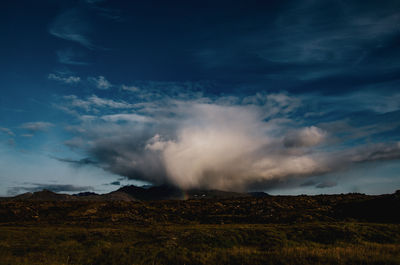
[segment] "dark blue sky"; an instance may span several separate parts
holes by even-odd
[[[67,192],[89,190],[104,192],[117,188],[108,184],[117,181],[122,185],[138,180],[157,184],[170,183],[186,188],[196,187],[217,188],[231,190],[260,189],[279,194],[357,192],[375,193],[392,192],[400,187],[400,7],[400,1],[194,1],[108,1],[104,0],[58,1],[38,1],[6,1],[0,11],[0,164],[1,196],[44,188]]]

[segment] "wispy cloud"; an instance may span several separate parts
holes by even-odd
[[[97,163],[89,158],[85,158],[78,160],[66,158],[62,158],[51,156],[50,157],[61,162],[64,162],[72,164],[79,166],[90,165],[96,165]]]
[[[39,121],[37,122],[30,122],[24,123],[20,125],[20,128],[30,131],[30,132],[45,131],[54,126],[54,124],[47,122]]]
[[[314,187],[322,189],[325,188],[331,188],[337,186],[337,182],[333,181],[325,180],[327,181],[324,181],[320,183],[319,183]]]
[[[97,77],[88,77],[88,81],[93,84],[94,84],[96,88],[104,90],[106,90],[114,86],[103,76],[99,76]]]
[[[354,150],[350,153],[352,161],[357,162],[367,162],[385,160],[389,160],[400,159],[400,142],[392,142],[390,143],[382,143],[370,144],[359,148]]]
[[[95,4],[104,2],[107,0],[85,0],[86,3],[91,4]]]
[[[397,6],[392,1],[365,4],[357,1],[337,2],[304,1],[300,2],[286,2],[269,18],[264,16],[264,12],[254,12],[254,17],[244,17],[223,24],[224,29],[231,29],[240,34],[224,34],[220,37],[216,37],[220,30],[218,26],[203,34],[214,41],[200,44],[198,49],[193,49],[193,57],[209,71],[214,71],[232,80],[240,76],[240,80],[247,79],[249,83],[265,83],[275,87],[277,82],[282,83],[280,87],[286,86],[292,88],[300,85],[302,90],[317,91],[323,90],[335,93],[358,89],[362,84],[378,82],[385,80],[397,79],[399,66],[399,56],[394,43],[398,36],[398,26],[400,19]],[[316,84],[312,82],[322,82]]]
[[[106,121],[115,122],[121,121],[136,122],[142,123],[145,122],[150,122],[154,121],[153,119],[147,116],[140,115],[133,113],[129,114],[117,114],[105,115],[100,118]]]
[[[136,92],[140,91],[140,88],[136,86],[132,86],[122,85],[121,88],[123,90],[132,92]]]
[[[102,17],[112,20],[117,21],[121,21],[122,19],[121,11],[117,9],[113,9],[106,6],[106,0],[86,0],[85,2],[87,3],[90,8],[96,11],[96,14]]]
[[[332,64],[343,62],[353,62],[353,66],[363,60],[369,47],[366,45],[379,41],[396,33],[396,25],[400,18],[394,10],[384,10],[385,15],[378,15],[380,10],[375,10],[378,12],[362,12],[359,8],[355,7],[353,2],[335,4],[337,12],[333,17],[330,9],[324,9],[325,4],[317,1],[309,1],[305,3],[295,3],[292,7],[281,13],[275,22],[276,28],[270,32],[273,37],[269,39],[264,40],[266,47],[272,47],[259,52],[260,56],[268,60],[285,63],[304,63],[308,64],[328,61]],[[354,15],[354,10],[358,11]],[[337,48],[342,46],[342,50]],[[321,15],[322,12],[325,16]]]
[[[88,98],[88,101],[97,107],[111,108],[120,109],[130,108],[134,105],[128,103],[124,101],[118,101],[111,99],[101,98],[95,95],[93,95]]]
[[[63,50],[59,50],[56,52],[58,59],[59,62],[63,64],[74,65],[88,65],[89,63],[82,60],[83,54],[84,53],[79,53],[74,51],[71,49],[65,49]]]
[[[51,73],[48,75],[48,79],[51,80],[58,81],[67,84],[76,84],[80,82],[81,80],[81,78],[77,76],[67,76]]]
[[[300,187],[302,187],[315,186],[317,183],[313,180],[310,180],[306,181],[300,184]]]
[[[184,82],[158,81],[136,81],[129,85],[120,85],[122,91],[135,93],[135,97],[139,98],[143,101],[150,101],[159,100],[167,98],[185,99],[190,100],[196,98],[202,97],[205,90],[214,86],[213,82],[207,81]]]
[[[56,17],[56,18],[50,26],[49,33],[56,37],[66,40],[78,43],[83,46],[89,49],[95,49],[96,47],[92,42],[88,36],[91,31],[88,21],[85,20],[85,17],[81,10],[75,8],[66,11]]]
[[[121,184],[121,182],[119,181],[114,181],[110,183],[109,184],[109,185],[113,185],[120,186]]]
[[[14,132],[10,129],[9,128],[1,127],[0,128],[0,132],[4,133],[10,136],[15,136]]]
[[[85,99],[80,98],[75,95],[71,95],[62,97],[67,101],[63,105],[68,109],[76,109],[76,108],[85,110],[87,112],[91,111],[98,112],[98,108],[115,109],[129,109],[134,107],[134,105],[120,100],[119,101],[111,99],[101,98],[95,95],[92,95]]]

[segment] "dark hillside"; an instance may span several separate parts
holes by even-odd
[[[241,194],[222,193],[221,197],[232,196],[228,198],[212,198],[221,192],[212,191],[208,193],[204,191],[197,193],[206,196],[187,200],[159,200],[164,197],[179,197],[176,190],[163,189],[163,193],[155,196],[157,189],[149,190],[129,186],[105,195],[74,196],[58,194],[47,191],[34,193],[27,197],[17,197],[0,202],[0,222],[10,222],[29,221],[58,223],[81,222],[99,222],[108,221],[124,223],[182,223],[216,224],[227,223],[252,223],[256,224],[273,223],[292,223],[321,221],[326,222],[353,220],[369,222],[375,222],[396,223],[400,222],[398,211],[400,207],[399,193],[394,194],[375,196],[360,194],[326,195],[310,196],[274,196],[252,197],[248,195],[238,196]]]
[[[140,188],[134,187],[125,187],[117,191],[102,195],[88,193],[77,195],[58,194],[48,191],[29,193],[0,201],[0,265],[77,264],[91,265],[150,264],[288,264],[306,265],[311,264],[346,264],[395,265],[400,264],[400,221],[398,213],[400,206],[399,193],[375,196],[352,194],[305,196],[270,196],[266,194],[243,194],[198,190],[185,192],[169,187]],[[174,200],[161,200],[164,198],[177,198]]]

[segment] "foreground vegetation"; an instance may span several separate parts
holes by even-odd
[[[4,226],[0,227],[0,264],[192,264],[400,264],[400,226],[396,224],[336,223],[308,223],[292,225],[280,225],[276,224],[254,225],[235,224],[227,225],[176,225],[89,227],[84,228],[77,226]]]
[[[59,201],[5,200],[0,202],[0,264],[133,264],[400,264],[400,225],[398,213],[400,198],[398,193],[389,195],[373,196],[358,194],[323,196],[270,196],[259,198],[235,198],[175,201],[126,202],[118,201]]]

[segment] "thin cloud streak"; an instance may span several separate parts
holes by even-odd
[[[14,132],[10,129],[9,128],[1,127],[0,128],[0,132],[2,132],[10,136],[15,136]]]
[[[48,76],[48,79],[51,80],[58,81],[62,83],[69,84],[74,85],[72,84],[76,84],[80,82],[81,82],[81,78],[77,76],[65,76],[52,73],[51,72]]]
[[[90,27],[86,21],[84,21],[82,12],[78,9],[74,8],[66,11],[56,17],[49,29],[49,33],[54,36],[62,39],[78,43],[83,46],[89,49],[95,49],[96,47],[87,36],[90,31]]]
[[[89,63],[82,60],[80,59],[84,56],[83,55],[82,53],[78,53],[74,51],[71,49],[63,49],[65,50],[60,50],[56,51],[56,54],[60,63],[70,65],[80,65],[84,66],[85,65],[89,65]]]
[[[23,129],[27,130],[31,132],[45,131],[54,126],[56,126],[52,123],[48,122],[39,121],[37,122],[30,122],[24,123],[20,125],[20,128]]]
[[[88,81],[91,83],[95,85],[95,87],[102,90],[106,90],[111,88],[114,86],[103,76],[99,76],[97,77],[88,77]]]

